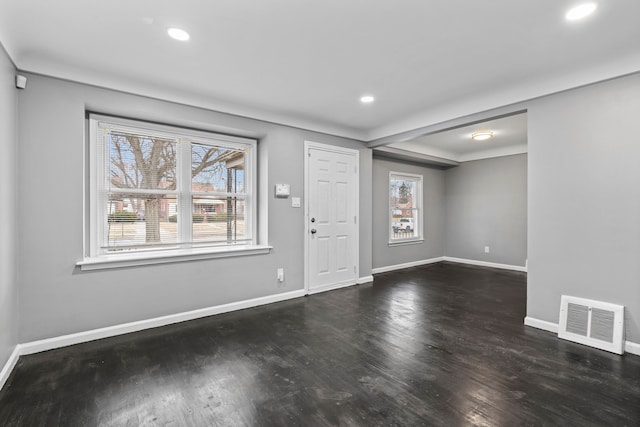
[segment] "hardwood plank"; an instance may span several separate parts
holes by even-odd
[[[525,327],[526,274],[457,264],[441,263],[376,275],[374,283],[107,339],[22,357],[0,395],[0,426],[174,426],[299,425],[303,426],[450,425],[640,425],[640,357],[620,356],[557,339],[553,334]]]

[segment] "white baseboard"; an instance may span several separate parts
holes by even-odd
[[[429,259],[410,262],[394,265],[382,267],[374,268],[372,269],[372,273],[375,274],[398,270],[417,266],[430,264],[440,262],[444,260],[444,257],[433,258]]]
[[[318,287],[313,289],[309,289],[308,293],[306,294],[311,295],[329,291],[343,288],[353,286],[360,284],[356,281],[357,282],[351,281],[348,282],[340,283],[326,285]]]
[[[557,334],[559,329],[559,324],[545,321],[527,316],[524,320],[525,325]]]
[[[359,284],[369,283],[374,281],[374,277],[372,275],[368,275],[370,276],[361,277],[358,279],[356,283]]]
[[[298,290],[289,292],[211,307],[134,322],[86,331],[17,345],[20,355],[26,355],[90,341],[172,324],[200,318],[282,301],[305,296],[304,290]]]
[[[557,334],[559,329],[559,325],[555,323],[545,321],[527,316],[524,320],[525,325]],[[633,355],[640,356],[640,344],[629,341],[625,341],[624,346],[625,352]]]
[[[394,265],[372,269],[372,273],[375,274],[398,270],[416,266],[424,265],[443,261],[488,267],[511,270],[526,272],[528,267],[524,266],[518,266],[482,261],[457,258],[453,257],[445,256],[423,260]]]
[[[20,351],[18,344],[14,349],[9,358],[0,372],[0,391],[8,379],[17,362],[20,355],[19,351]]]
[[[625,341],[625,352],[638,356],[640,356],[640,343],[636,343],[629,341]]]
[[[519,266],[504,264],[475,260],[464,259],[452,257],[445,256],[442,261],[447,261],[457,263],[461,263],[479,266],[489,267],[493,268],[511,270],[525,272],[527,271],[527,266]]]

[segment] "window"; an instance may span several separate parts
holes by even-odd
[[[257,142],[254,140],[109,117],[92,115],[90,119],[89,156],[90,163],[89,208],[87,250],[88,259],[79,265],[91,265],[100,260],[107,261],[150,258],[224,252],[257,247],[255,206],[256,170],[255,162]]]
[[[420,241],[422,240],[422,176],[406,173],[390,172],[389,179],[389,227],[390,243],[406,243]]]

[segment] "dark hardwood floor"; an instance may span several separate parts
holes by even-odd
[[[317,295],[22,357],[0,394],[0,426],[291,426],[393,426],[444,425],[515,426],[521,425],[616,426],[640,426],[640,356],[619,356],[557,339],[553,334],[524,326],[527,275],[522,273],[443,263],[377,275],[376,282]]]

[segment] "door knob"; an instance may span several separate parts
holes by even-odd
[[[310,221],[313,223],[317,220],[313,217],[313,219],[312,217]]]
[[[317,232],[317,230],[316,229],[312,229],[310,230],[311,234],[316,234]]]

